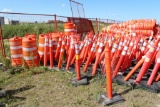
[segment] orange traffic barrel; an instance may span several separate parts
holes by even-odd
[[[23,58],[26,66],[28,67],[32,67],[37,66],[39,65],[38,56],[38,52],[36,43],[36,39],[34,38],[28,37],[24,37],[22,41],[23,54]]]
[[[18,66],[22,65],[23,61],[22,63],[22,56],[23,58],[22,51],[22,38],[20,37],[14,37],[9,39],[10,46],[11,60],[11,65],[14,66]]]
[[[74,24],[70,22],[66,22],[64,25],[64,29],[65,35],[69,35],[73,33],[76,33],[76,28],[75,24]]]
[[[59,42],[57,41],[59,41],[59,37],[62,35],[59,33],[49,33],[50,36],[51,34],[52,40],[53,41]]]
[[[40,61],[43,62],[44,60],[44,49],[45,39],[45,35],[47,34],[41,34],[40,33],[39,38],[38,42],[39,40],[38,48],[38,52]],[[48,56],[47,57],[48,59],[46,60],[49,60],[49,51],[47,54]]]

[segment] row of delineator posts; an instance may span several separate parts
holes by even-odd
[[[135,82],[139,83],[152,63],[154,66],[153,70],[148,80],[148,85],[151,85],[154,80],[159,81],[160,77],[159,71],[160,67],[160,36],[156,28],[156,20],[149,19],[147,20],[133,20],[125,22],[121,24],[114,24],[107,27],[103,28],[101,33],[95,36],[92,31],[85,35],[87,36],[81,42],[80,35],[76,33],[76,28],[74,24],[70,23],[65,23],[64,28],[64,33],[53,33],[43,34],[39,35],[39,41],[38,39],[39,44],[37,49],[35,35],[27,35],[23,38],[17,37],[11,38],[10,41],[11,56],[12,60],[12,65],[21,65],[22,61],[17,58],[22,58],[27,66],[39,66],[39,61],[43,62],[44,66],[47,66],[47,62],[50,62],[50,68],[54,68],[54,61],[57,60],[57,67],[60,69],[62,66],[62,61],[66,62],[66,70],[68,70],[71,65],[75,63],[75,68],[77,72],[77,80],[81,80],[80,70],[80,66],[85,62],[83,71],[87,73],[88,66],[93,63],[92,72],[92,76],[96,75],[96,70],[99,64],[101,64],[103,68],[103,73],[108,73],[109,77],[116,77],[118,73],[122,73],[132,65],[133,60],[137,62],[137,63],[124,79],[126,81],[140,68],[141,68]],[[110,48],[106,48],[106,44],[108,44]],[[110,52],[108,56],[107,52]],[[110,95],[109,98],[113,98]]]

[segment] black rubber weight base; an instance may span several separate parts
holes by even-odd
[[[147,83],[148,79],[142,79],[140,83],[138,84],[135,83],[133,79],[129,79],[128,81],[124,81],[124,76],[122,75],[117,75],[117,77],[115,78],[113,78],[113,82],[115,82],[120,85],[123,85],[124,84],[128,86],[131,86],[139,88],[143,88],[148,90],[154,93],[156,93],[160,92],[160,82],[153,82],[153,84],[149,86],[148,84],[147,86]]]
[[[108,93],[100,94],[100,101],[102,104],[102,105],[106,106],[107,105],[111,105],[115,103],[120,103],[125,101],[121,96],[116,93],[113,92],[113,98],[111,99],[106,96],[107,94]]]
[[[88,80],[86,76],[82,76],[81,79],[82,80],[77,80],[77,78],[76,77],[72,78],[71,82],[74,86],[87,85],[88,84]]]
[[[160,82],[153,82],[153,84],[149,86],[148,84],[147,86],[147,80],[141,80],[141,82],[136,86],[139,87],[144,88],[154,93],[156,93],[160,92]]]

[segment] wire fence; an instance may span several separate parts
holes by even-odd
[[[55,32],[62,32],[64,31],[64,27],[63,24],[71,17],[65,16],[61,16],[54,14],[35,14],[23,13],[5,12],[0,12],[0,21],[2,25],[3,36],[4,38],[8,38],[12,37],[16,35],[17,36],[23,36],[26,34],[30,33],[38,35],[42,33]],[[88,19],[92,21],[93,28],[94,26],[95,33],[97,33],[101,31],[102,27],[108,26],[109,24],[118,23],[123,23],[120,21],[108,19],[94,18],[85,18]]]

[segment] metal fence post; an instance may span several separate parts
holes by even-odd
[[[57,22],[56,17],[56,13],[54,16],[54,21],[55,31],[58,32]]]
[[[1,53],[3,54],[1,54],[4,59],[6,57],[4,47],[3,39],[2,35],[2,31],[1,22],[0,23],[0,45]]]

